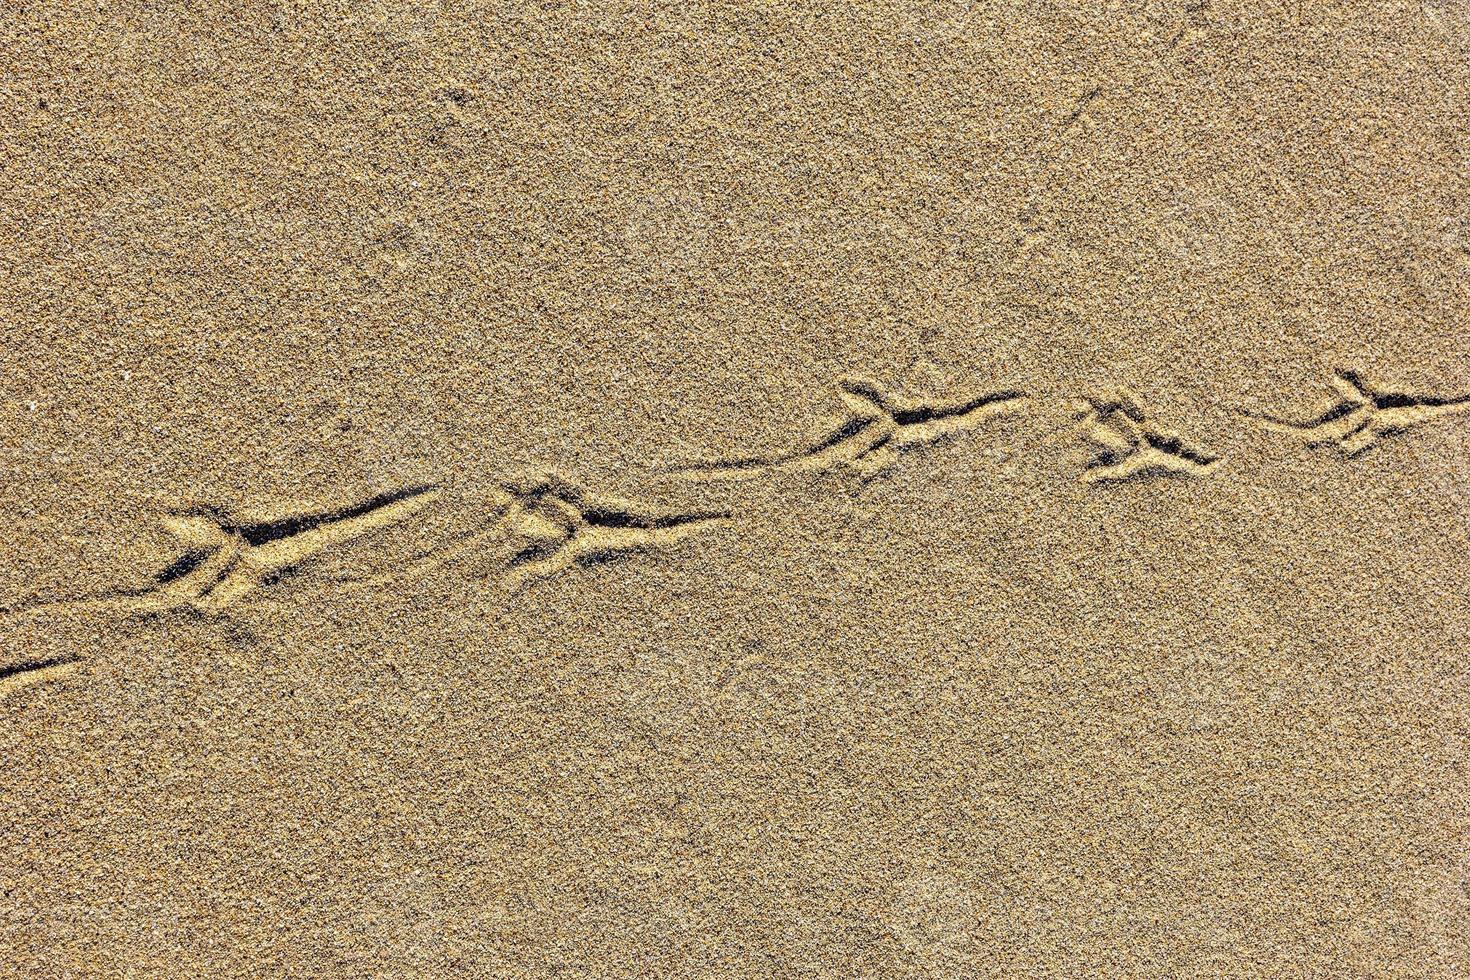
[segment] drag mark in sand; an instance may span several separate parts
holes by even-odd
[[[60,680],[75,672],[79,665],[79,657],[56,657],[25,662],[5,667],[0,667],[0,700],[25,687],[46,682]]]
[[[244,520],[219,507],[196,507],[166,515],[161,523],[183,548],[180,557],[156,575],[152,584],[141,589],[114,590],[97,595],[73,599],[41,601],[0,611],[11,615],[41,610],[114,612],[132,615],[154,615],[179,609],[214,614],[234,604],[260,586],[310,560],[323,551],[403,520],[439,496],[435,486],[422,486],[381,494],[355,505],[327,511],[286,513],[268,518]]]
[[[839,467],[851,468],[868,481],[894,464],[901,454],[936,445],[964,434],[990,418],[1010,410],[1026,400],[1024,393],[1008,389],[960,401],[931,401],[902,398],[886,391],[872,380],[851,378],[838,381],[839,397],[847,411],[822,438],[789,451],[680,467],[675,471],[698,478],[744,478],[782,471],[816,473]]]
[[[503,520],[514,499],[509,494],[497,493],[488,506],[470,526],[453,532],[443,541],[417,550],[400,566],[379,574],[345,580],[358,585],[377,586],[392,584],[400,585],[421,578],[434,569],[464,559],[472,559],[493,548],[496,540],[503,536]]]
[[[1136,398],[1127,393],[1104,399],[1084,399],[1078,404],[1084,438],[1098,448],[1085,467],[1081,479],[1084,483],[1094,484],[1160,477],[1191,477],[1205,475],[1218,463],[1218,458],[1188,446],[1177,433],[1163,429],[1149,421]]]
[[[1385,391],[1370,384],[1357,372],[1337,370],[1330,382],[1339,398],[1313,418],[1298,422],[1262,413],[1241,410],[1237,414],[1256,420],[1272,430],[1292,434],[1310,447],[1334,446],[1345,456],[1351,458],[1366,452],[1382,439],[1432,421],[1470,413],[1470,397],[1426,397]]]

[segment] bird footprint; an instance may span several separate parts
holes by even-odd
[[[846,410],[843,417],[819,439],[784,452],[682,467],[677,471],[699,477],[749,477],[772,471],[819,472],[842,466],[853,468],[867,481],[893,465],[902,454],[935,445],[963,434],[991,417],[1014,408],[1026,398],[1020,391],[1004,390],[957,401],[933,401],[905,398],[889,392],[870,379],[848,378],[838,382],[838,396]]]
[[[1371,384],[1355,371],[1337,370],[1329,383],[1338,394],[1338,399],[1313,418],[1300,422],[1245,410],[1237,413],[1260,422],[1274,431],[1290,433],[1312,447],[1335,446],[1348,458],[1360,455],[1376,445],[1380,440],[1425,423],[1470,412],[1470,397],[1445,398],[1410,395],[1382,390]]]
[[[52,608],[86,609],[148,615],[186,608],[210,614],[228,608],[263,584],[311,560],[325,550],[405,519],[439,496],[437,487],[425,486],[390,492],[349,507],[248,521],[221,507],[205,506],[168,513],[162,520],[163,527],[180,543],[181,556],[154,577],[154,582],[140,589],[121,589],[83,598],[42,601],[4,611],[13,613]]]
[[[682,511],[662,510],[610,497],[594,495],[555,475],[540,474],[506,484],[512,501],[503,514],[502,525],[512,550],[507,567],[513,581],[520,583],[547,577],[574,566],[594,564],[628,554],[646,552],[669,546],[706,527],[732,519],[728,511]]]
[[[1219,458],[1188,446],[1177,433],[1159,427],[1150,421],[1135,397],[1126,392],[1114,397],[1082,400],[1077,404],[1083,437],[1097,448],[1085,467],[1081,479],[1085,483],[1106,483],[1153,477],[1190,477],[1208,474],[1218,462]]]

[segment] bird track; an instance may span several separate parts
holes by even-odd
[[[160,523],[179,544],[179,554],[145,586],[73,598],[44,598],[0,608],[4,618],[43,611],[112,613],[146,617],[177,610],[217,615],[330,550],[411,520],[444,495],[439,484],[396,489],[335,510],[285,508],[265,516],[244,516],[214,505],[164,512]],[[402,583],[458,561],[488,561],[517,589],[578,567],[592,567],[630,555],[665,551],[700,531],[735,520],[734,511],[717,508],[675,510],[593,493],[553,473],[504,480],[439,542],[415,552],[383,573],[343,581],[365,586]],[[789,472],[815,475],[838,468],[856,472],[865,484],[909,454],[962,437],[1034,400],[1019,390],[1006,389],[957,400],[906,398],[863,378],[843,378],[836,387],[845,411],[819,437],[787,450],[677,468],[671,472],[697,483]],[[1205,476],[1218,467],[1220,457],[1188,444],[1180,434],[1156,425],[1133,395],[1080,398],[1073,406],[1077,433],[1095,450],[1079,476],[1086,486]],[[1314,417],[1301,421],[1250,411],[1235,413],[1313,446],[1335,446],[1348,458],[1359,456],[1385,438],[1433,421],[1470,414],[1470,396],[1439,397],[1404,394],[1372,385],[1356,372],[1339,369],[1330,380],[1338,398]],[[60,659],[0,669],[0,691],[67,674],[76,660]]]
[[[515,548],[508,563],[513,578],[521,582],[544,578],[577,565],[593,565],[625,555],[653,551],[677,543],[696,531],[732,519],[730,511],[716,510],[682,512],[654,509],[629,501],[593,495],[556,476],[542,475],[507,487],[514,499],[504,517],[504,526]]]
[[[289,513],[262,520],[242,520],[223,508],[206,506],[167,513],[160,522],[181,547],[180,557],[154,576],[152,584],[139,589],[120,589],[81,598],[37,601],[0,611],[12,614],[51,609],[108,611],[136,615],[154,615],[180,609],[213,614],[230,607],[268,581],[310,561],[326,549],[346,543],[371,532],[401,522],[438,496],[438,487],[426,486],[393,491],[348,507],[319,512]]]
[[[1009,389],[959,401],[932,401],[908,399],[889,393],[870,379],[848,378],[838,381],[838,396],[847,411],[822,437],[791,450],[767,455],[755,455],[676,468],[675,472],[699,478],[746,478],[779,471],[814,473],[841,467],[853,469],[866,482],[895,464],[901,455],[954,439],[999,414],[1012,410],[1027,399],[1023,393]]]
[[[1092,484],[1129,481],[1155,477],[1196,477],[1208,474],[1218,463],[1218,457],[1188,446],[1178,433],[1161,428],[1151,422],[1135,397],[1127,392],[1115,397],[1083,400],[1078,405],[1083,437],[1098,449],[1084,468],[1081,481]]]
[[[1314,417],[1300,422],[1263,413],[1241,410],[1236,414],[1259,421],[1271,430],[1291,434],[1312,447],[1333,446],[1348,458],[1361,455],[1384,439],[1432,421],[1470,413],[1470,397],[1449,397],[1417,396],[1383,390],[1368,382],[1357,371],[1337,370],[1329,383],[1339,398]]]

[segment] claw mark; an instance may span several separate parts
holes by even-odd
[[[185,608],[204,613],[217,612],[233,604],[258,587],[295,569],[325,550],[402,520],[439,496],[436,486],[423,486],[382,494],[354,506],[321,512],[292,514],[263,520],[243,520],[218,507],[199,507],[169,514],[161,522],[184,549],[180,557],[156,575],[152,584],[136,590],[118,590],[80,599],[44,601],[0,611],[11,613],[53,608],[86,609],[149,615]]]
[[[1083,400],[1079,405],[1084,437],[1100,449],[1087,464],[1081,478],[1084,483],[1116,482],[1155,476],[1198,476],[1210,472],[1219,458],[1186,446],[1177,433],[1163,429],[1149,422],[1134,396],[1124,393],[1115,398]]]
[[[612,498],[595,496],[554,475],[542,474],[506,485],[512,501],[500,522],[513,550],[507,564],[513,581],[520,583],[553,575],[573,566],[597,564],[631,554],[651,551],[677,542],[709,524],[728,521],[732,515],[727,511],[676,512],[655,510]]]
[[[897,397],[869,379],[852,378],[839,381],[839,397],[847,410],[844,418],[824,437],[808,445],[777,455],[748,457],[679,468],[678,472],[709,478],[721,476],[744,477],[771,471],[822,472],[837,466],[852,466],[867,480],[893,465],[901,454],[944,442],[968,431],[986,419],[1014,407],[1026,398],[1020,391],[1005,390],[962,401],[934,403]]]
[[[1261,413],[1242,411],[1236,413],[1258,420],[1272,430],[1292,433],[1311,447],[1334,445],[1348,458],[1365,452],[1384,438],[1437,419],[1470,413],[1470,397],[1439,398],[1414,396],[1383,391],[1370,384],[1357,372],[1337,370],[1330,383],[1339,396],[1337,401],[1310,420],[1297,422]]]
[[[77,669],[80,657],[55,657],[46,659],[25,662],[6,667],[0,668],[0,700],[20,689],[32,685],[61,679],[71,674]]]

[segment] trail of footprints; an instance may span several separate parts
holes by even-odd
[[[168,512],[159,519],[178,545],[178,557],[145,586],[68,599],[44,599],[0,609],[0,616],[94,612],[142,618],[177,611],[217,615],[331,550],[410,521],[443,496],[443,487],[427,485],[406,488],[336,509],[255,514],[206,505]],[[593,493],[554,474],[507,479],[480,508],[476,522],[382,573],[352,580],[363,587],[405,582],[452,563],[487,561],[510,586],[520,588],[574,568],[593,566],[628,555],[663,551],[697,533],[733,521],[736,515],[722,508],[675,510]],[[754,479],[782,474],[852,473],[862,486],[910,455],[972,433],[997,418],[1020,410],[1032,399],[1021,391],[1003,390],[954,401],[914,400],[888,392],[869,379],[843,379],[837,386],[843,413],[807,441],[764,453],[679,467],[672,472],[694,483]],[[1093,451],[1078,477],[1084,486],[1208,476],[1221,459],[1153,420],[1133,395],[1121,393],[1077,400],[1070,415],[1076,432]],[[1234,414],[1314,447],[1333,447],[1349,458],[1359,456],[1382,440],[1425,424],[1470,414],[1470,397],[1424,397],[1382,390],[1352,371],[1338,371],[1330,382],[1338,397],[1315,415],[1298,421],[1245,409]],[[32,684],[65,677],[78,663],[68,659],[24,663],[0,670],[0,697]]]

